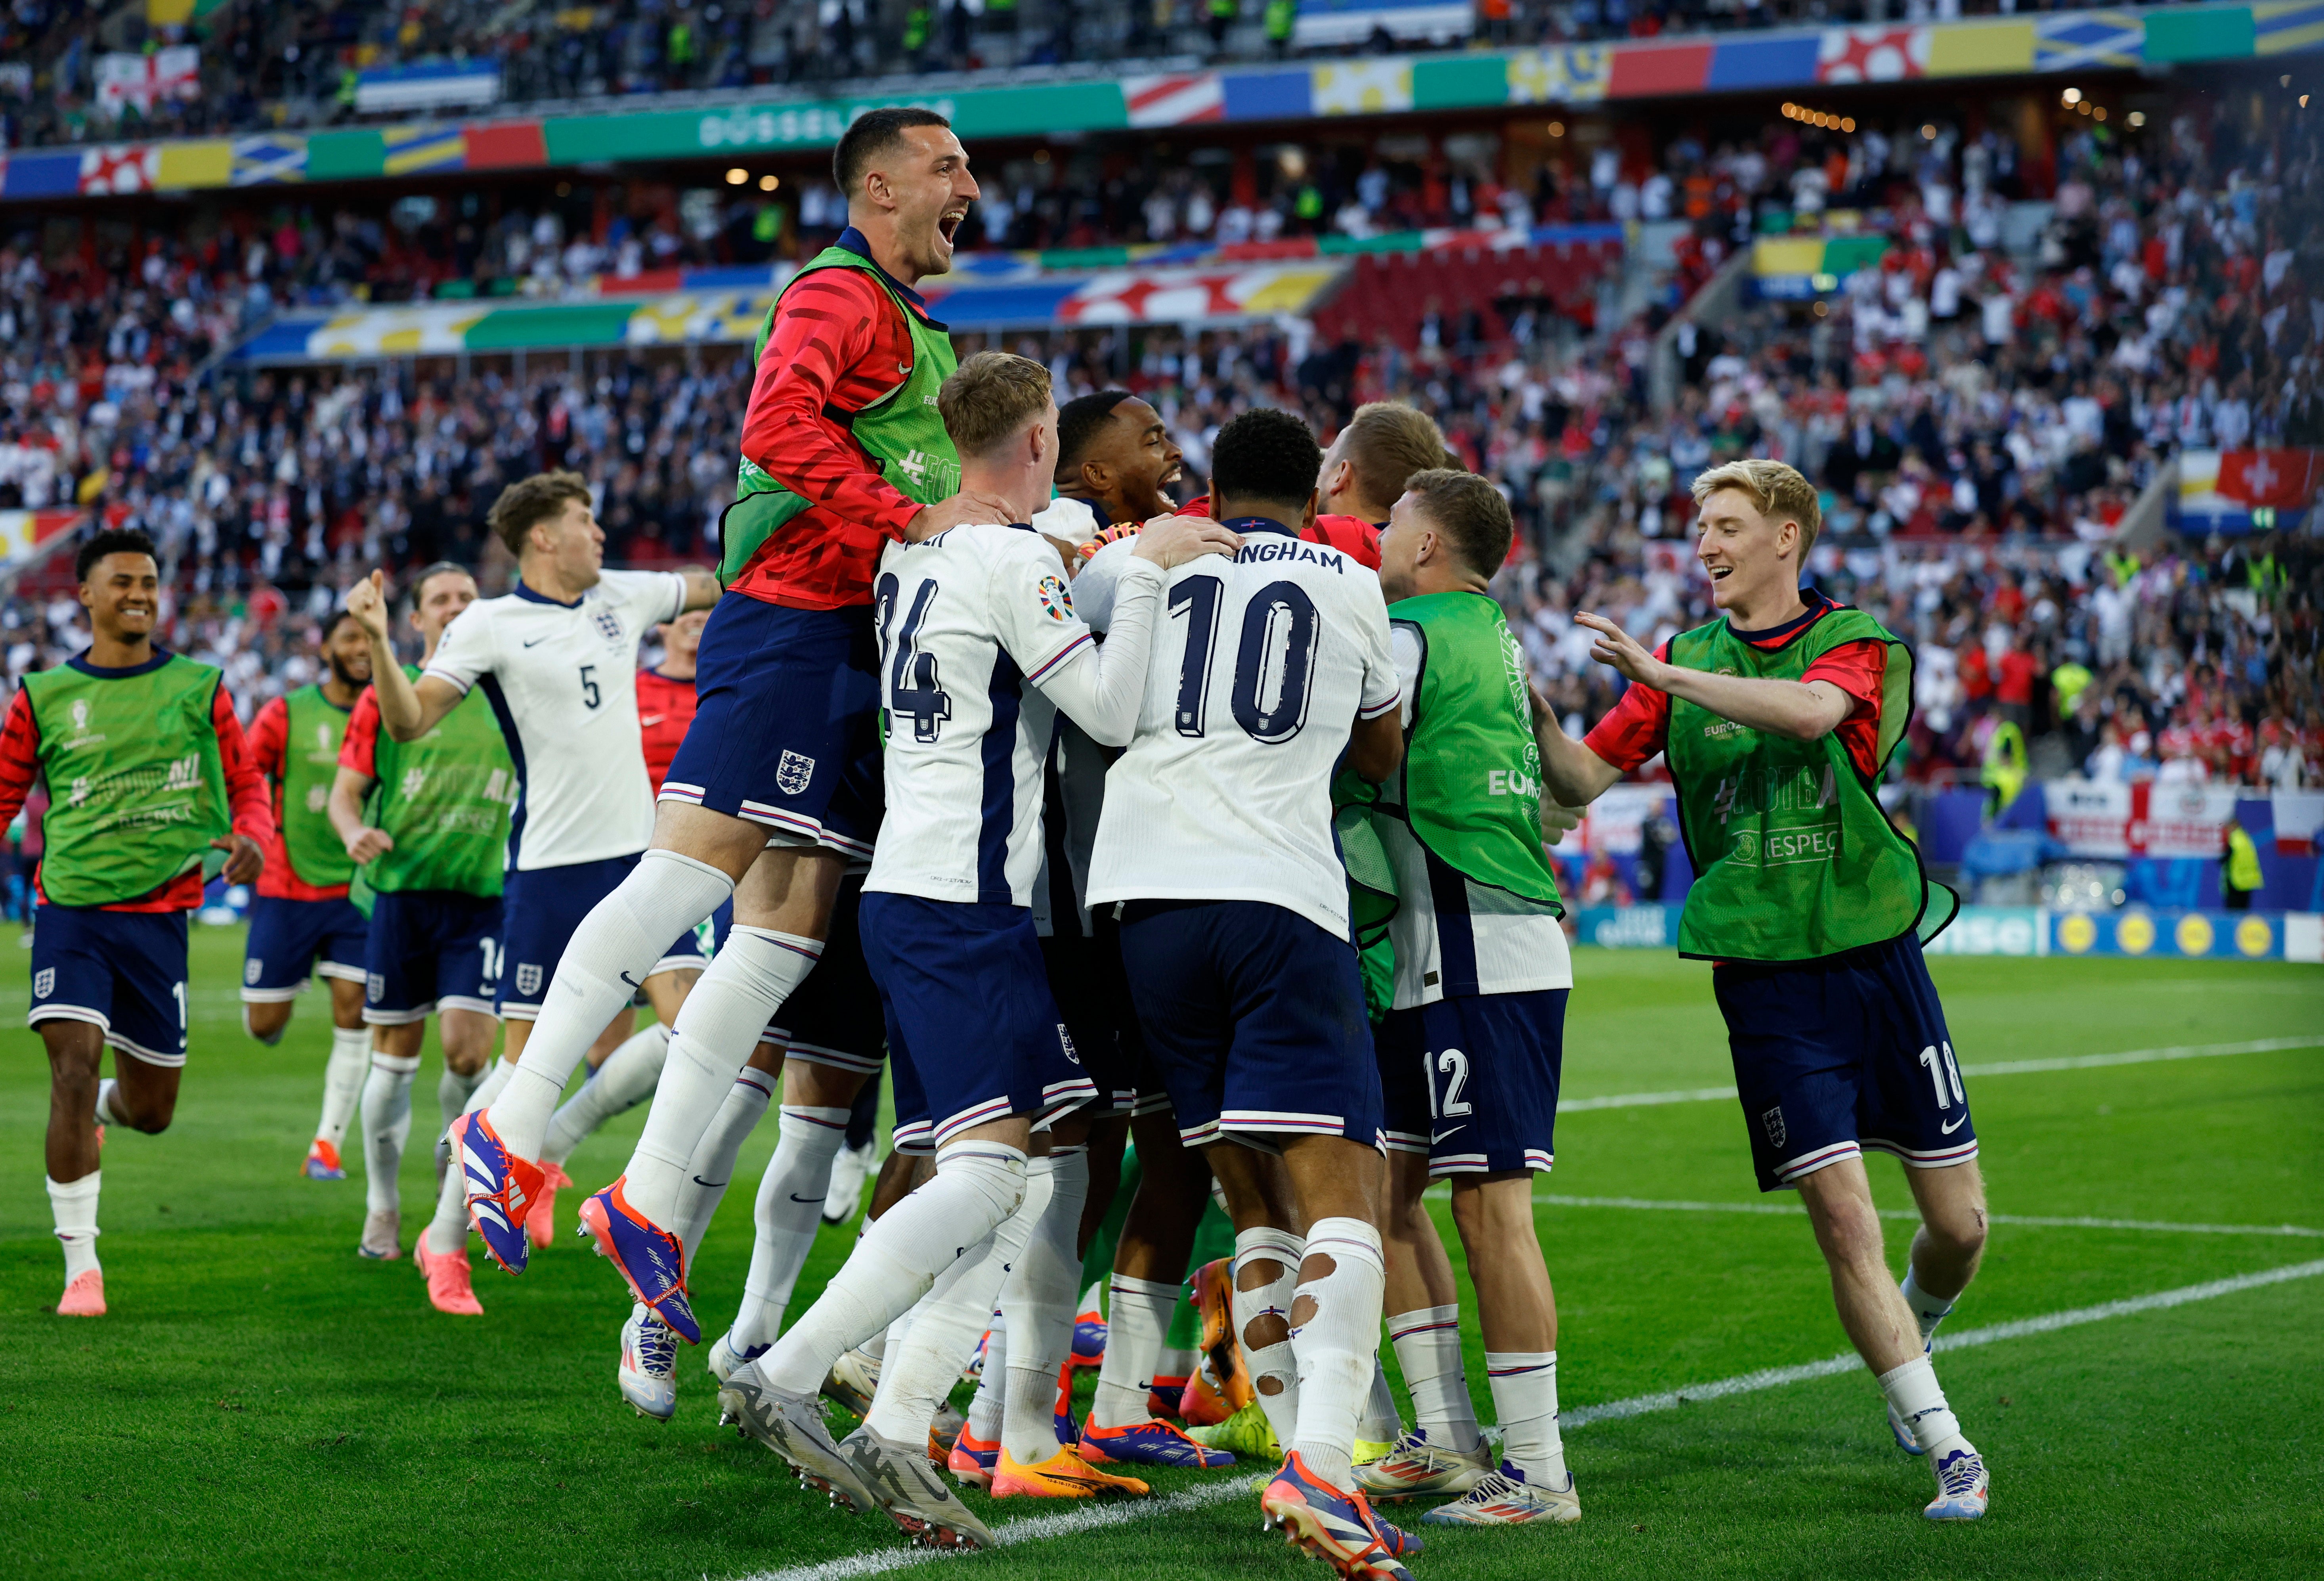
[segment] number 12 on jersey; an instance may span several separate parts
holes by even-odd
[[[1320,616],[1308,594],[1295,582],[1281,579],[1260,589],[1244,606],[1229,702],[1232,717],[1249,736],[1263,744],[1279,744],[1296,737],[1306,723]],[[1181,736],[1199,738],[1206,735],[1211,665],[1216,645],[1224,585],[1218,577],[1197,575],[1173,587],[1168,596],[1168,617],[1188,621],[1174,717],[1175,727]]]

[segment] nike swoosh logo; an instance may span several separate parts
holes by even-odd
[[[522,648],[529,649],[546,640],[546,636],[525,641],[521,644]]]
[[[647,727],[657,726],[662,722],[665,717],[661,715],[646,715],[641,717],[641,726]]]
[[[803,1197],[795,1194],[789,1194],[789,1200],[795,1203],[815,1206],[820,1206],[825,1201],[825,1197],[819,1197],[813,1198]]]
[[[1462,1130],[1466,1126],[1457,1126],[1449,1130],[1433,1133],[1431,1140],[1432,1146],[1436,1144]]]
[[[1949,1135],[1967,1123],[1968,1117],[1965,1114],[1961,1118],[1950,1123],[1941,1126],[1941,1134]]]
[[[632,977],[626,971],[622,971],[618,974],[621,981],[633,988],[642,989],[642,983]]]
[[[720,1189],[728,1182],[712,1182],[696,1176],[692,1178],[695,1184],[707,1189]]]

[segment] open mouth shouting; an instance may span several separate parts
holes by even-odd
[[[936,228],[943,247],[948,252],[955,245],[957,232],[964,221],[968,208],[967,202],[964,201],[943,210],[938,217]]]

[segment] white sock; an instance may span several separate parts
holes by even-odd
[[[1501,1457],[1505,1470],[1513,1469],[1528,1484],[1560,1492],[1571,1485],[1559,1429],[1554,1351],[1537,1353],[1486,1353],[1489,1382],[1502,1438]]]
[[[1157,1381],[1166,1379],[1174,1381],[1173,1391],[1192,1375],[1196,1364],[1195,1353],[1191,1349],[1166,1348],[1161,1352],[1157,1366]]]
[[[1279,1228],[1262,1226],[1237,1233],[1231,1312],[1242,1357],[1259,1403],[1281,1446],[1289,1448],[1296,1430],[1299,1404],[1298,1366],[1289,1336],[1263,1345],[1252,1341],[1253,1320],[1268,1316],[1287,1322],[1304,1244],[1300,1237]],[[1273,1262],[1277,1272],[1263,1285],[1249,1291],[1240,1288],[1242,1269],[1252,1262]]]
[[[539,1159],[558,1100],[587,1051],[675,938],[712,914],[733,892],[733,882],[718,869],[672,851],[648,850],[622,883],[584,918],[567,944],[504,1099],[495,1103],[488,1120],[510,1151],[525,1159]]]
[[[469,1217],[465,1199],[466,1174],[455,1160],[455,1166],[446,1171],[435,1216],[426,1232],[431,1253],[447,1254],[465,1248],[469,1227]],[[509,1082],[513,1068],[506,1060],[495,1059],[476,1086],[464,1112],[474,1112],[487,1108]]]
[[[864,1229],[850,1257],[815,1303],[758,1364],[761,1375],[774,1387],[803,1394],[815,1394],[837,1356],[913,1306],[944,1271],[1016,1210],[1024,1194],[1026,1156],[1018,1149],[989,1141],[958,1142],[938,1151],[936,1176]]]
[[[1004,1320],[996,1309],[987,1319],[983,1364],[968,1414],[968,1431],[980,1441],[996,1444],[1001,1438],[1005,1414],[1007,1371],[1007,1337]]]
[[[281,1043],[288,1030],[288,1022],[284,1023],[270,1035],[260,1034],[253,1023],[252,1006],[246,1003],[242,1007],[243,1024],[246,1034],[264,1046],[274,1047]]]
[[[420,1056],[394,1057],[374,1051],[361,1096],[366,1179],[366,1207],[375,1213],[400,1209],[399,1170],[411,1129],[411,1093],[421,1061]]]
[[[1003,1284],[1000,1302],[1014,1340],[1008,1361],[1002,1440],[1007,1453],[1022,1465],[1051,1459],[1059,1450],[1054,1421],[1058,1374],[1070,1356],[1081,1262],[1074,1250],[1089,1184],[1089,1159],[1084,1146],[1056,1149],[1047,1158],[1051,1180],[1049,1201],[1033,1225],[1024,1250]],[[1028,1170],[1028,1181],[1045,1160],[1035,1160]]]
[[[1401,1436],[1402,1425],[1382,1362],[1376,1348],[1374,1353],[1372,1376],[1366,1402],[1357,1426],[1357,1440],[1375,1444],[1392,1444]]]
[[[63,1248],[67,1284],[86,1272],[101,1271],[94,1244],[98,1234],[97,1219],[101,1171],[96,1170],[66,1184],[44,1176],[45,1188],[51,1203],[55,1233]]]
[[[117,1079],[108,1077],[100,1079],[94,1112],[96,1123],[99,1124],[125,1125],[125,1122],[114,1108],[113,1104],[118,1086]]]
[[[1481,1439],[1464,1373],[1456,1303],[1392,1315],[1386,1321],[1391,1342],[1414,1405],[1415,1424],[1429,1443],[1463,1454],[1475,1450]]]
[[[626,1198],[637,1213],[659,1226],[673,1224],[687,1163],[776,1011],[816,965],[823,947],[819,940],[738,925],[689,993],[677,1018],[666,1062],[642,1134],[624,1172]],[[828,1179],[828,1157],[812,1188],[819,1204]]]
[[[778,1144],[761,1183],[754,1207],[755,1240],[742,1306],[733,1326],[732,1343],[739,1351],[770,1343],[780,1334],[781,1321],[798,1278],[819,1229],[822,1194],[828,1181],[830,1159],[842,1144],[849,1111],[841,1107],[785,1106],[780,1111]]]
[[[1091,1414],[1092,1424],[1104,1428],[1127,1427],[1150,1419],[1148,1398],[1166,1349],[1167,1329],[1181,1293],[1179,1284],[1139,1280],[1115,1272],[1109,1283],[1107,1342]]]
[[[438,1093],[441,1122],[434,1138],[440,1139],[455,1120],[468,1108],[470,1100],[494,1067],[504,1061],[488,1060],[486,1066],[472,1073],[462,1075],[447,1065],[440,1075]]]
[[[1298,1415],[1295,1447],[1314,1473],[1336,1487],[1350,1487],[1355,1428],[1370,1391],[1380,1327],[1385,1271],[1379,1231],[1364,1220],[1335,1216],[1313,1223],[1303,1251],[1305,1258],[1330,1256],[1335,1267],[1329,1274],[1300,1281],[1294,1293],[1293,1314],[1308,1313],[1291,1331],[1298,1374]]]
[[[637,1032],[616,1048],[591,1078],[554,1114],[540,1157],[540,1162],[563,1164],[580,1142],[604,1123],[652,1096],[663,1068],[670,1035],[669,1029],[658,1022]]]
[[[1909,1268],[1901,1286],[1901,1292],[1909,1308],[1914,1312],[1925,1350],[1942,1319],[1951,1312],[1958,1299],[1939,1299],[1928,1293],[1919,1285],[1915,1271]]]
[[[918,1444],[948,1396],[987,1327],[1012,1264],[1020,1257],[1035,1225],[1047,1209],[1054,1174],[1036,1170],[1039,1160],[1028,1162],[1025,1196],[1018,1209],[982,1243],[947,1269],[912,1315],[910,1328],[899,1345],[891,1329],[887,1360],[882,1366],[880,1394],[866,1425],[890,1442]]]
[[[1877,1379],[1879,1386],[1923,1450],[1935,1453],[1962,1437],[1958,1419],[1947,1403],[1928,1355],[1917,1356]]]
[[[697,1148],[679,1195],[675,1232],[680,1239],[688,1268],[711,1219],[730,1186],[741,1146],[766,1114],[778,1077],[746,1065],[731,1086],[727,1098]]]
[[[854,1348],[868,1361],[877,1364],[883,1362],[886,1350],[888,1330],[883,1329],[867,1339]]]
[[[326,1070],[325,1091],[316,1136],[337,1150],[342,1146],[369,1068],[371,1035],[368,1028],[335,1028]]]

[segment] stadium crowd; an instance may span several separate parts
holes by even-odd
[[[1699,328],[1660,304],[1595,335],[1508,305],[1425,319],[1416,345],[1323,337],[1296,324],[996,336],[1050,364],[1065,393],[1126,384],[1164,412],[1199,487],[1212,434],[1250,404],[1297,406],[1327,435],[1362,400],[1406,399],[1435,415],[1463,465],[1493,476],[1516,503],[1519,546],[1500,587],[1562,711],[1594,722],[1619,690],[1569,617],[1594,607],[1659,639],[1704,615],[1687,549],[1690,478],[1743,453],[1794,461],[1830,498],[1817,571],[1834,593],[1864,600],[1923,652],[1914,773],[1973,772],[2001,722],[2048,742],[2041,765],[2317,781],[2324,722],[2316,684],[2318,567],[2310,539],[2178,547],[2142,561],[2110,552],[2105,540],[2163,460],[2181,448],[2324,445],[2316,144],[2279,125],[2255,134],[2188,118],[2128,140],[2084,123],[2058,143],[2048,227],[2023,251],[2006,245],[2004,199],[2036,190],[2014,143],[1931,125],[1827,135],[1791,125],[1711,147],[1682,135],[1650,170],[1602,160],[1544,173],[1545,208],[1571,193],[1579,211],[1688,217],[1681,279],[1706,279],[1734,247],[1828,209],[1888,234],[1886,255],[1812,301],[1761,300]],[[665,565],[715,557],[717,516],[730,497],[747,371],[742,349],[479,360],[462,382],[445,365],[197,372],[276,305],[363,282],[377,227],[345,210],[248,236],[44,264],[28,234],[0,251],[0,508],[82,504],[153,531],[178,573],[177,642],[225,665],[246,708],[303,680],[304,630],[364,568],[489,559],[482,513],[504,481],[560,464],[598,479],[614,558]],[[1346,202],[1382,227],[1500,209],[1512,195],[1438,163],[1371,180],[1372,162],[1347,182]],[[19,597],[4,609],[11,680],[76,646],[73,606]],[[1128,238],[1228,222],[1153,202],[1130,206]],[[576,245],[528,223],[503,227],[558,267]],[[1656,356],[1676,360],[1675,400],[1655,402]]]
[[[371,9],[325,0],[273,7],[226,7],[186,23],[149,22],[143,8],[110,11],[84,0],[23,0],[0,14],[0,60],[22,63],[25,72],[0,81],[0,143],[24,148],[138,135],[189,135],[334,124],[355,118],[361,73],[395,66],[483,64],[498,69],[500,102],[514,104],[824,84],[898,75],[1011,68],[1063,68],[1123,58],[1224,62],[1488,43],[1501,46],[1576,42],[1791,25],[1928,19],[2013,10],[2006,0],[1481,0],[1467,36],[1446,36],[1440,22],[1416,36],[1377,26],[1369,36],[1319,47],[1297,42],[1296,0],[620,0],[587,5],[435,0]],[[201,51],[196,84],[110,112],[97,101],[98,59],[188,44]]]

